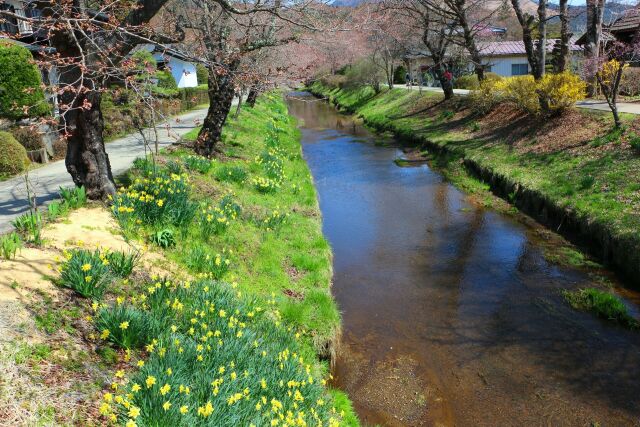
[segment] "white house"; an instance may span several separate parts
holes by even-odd
[[[485,70],[499,75],[505,77],[512,76],[525,75],[529,73],[529,66],[523,41],[500,41],[498,42],[489,42],[483,43],[480,47],[480,51],[483,63],[486,64]],[[569,47],[571,55],[572,65],[577,66],[581,56],[572,54],[583,51],[581,47],[575,44],[572,39]],[[554,47],[559,39],[547,39],[547,59],[550,60]]]
[[[479,43],[480,53],[486,71],[505,77],[525,75],[530,72],[529,66],[523,41],[495,41]],[[422,76],[423,84],[433,83],[437,84],[428,73],[433,64],[427,52],[419,51],[408,55],[404,58],[412,80],[417,81]],[[557,39],[547,39],[547,60],[551,60],[554,47],[558,41]],[[583,55],[571,55],[572,67],[577,67]],[[570,50],[572,54],[581,52],[582,48],[571,41]],[[470,73],[474,68],[470,65],[468,69],[458,70],[452,70],[456,74]],[[459,52],[455,52],[452,57],[459,57]]]
[[[197,73],[196,66],[193,62],[189,62],[187,57],[176,50],[152,44],[144,44],[137,46],[136,50],[146,50],[151,53],[158,64],[159,69],[165,69],[170,70],[179,88],[186,88],[198,86]]]

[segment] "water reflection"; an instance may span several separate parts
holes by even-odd
[[[334,249],[334,294],[343,313],[343,340],[335,371],[339,386],[348,391],[365,422],[389,425],[456,425],[460,426],[545,425],[588,425],[594,421],[606,425],[639,425],[640,349],[638,334],[601,322],[587,314],[575,312],[563,303],[559,290],[590,284],[587,274],[551,265],[544,260],[534,231],[513,220],[475,205],[426,165],[399,167],[393,163],[399,150],[374,144],[379,138],[322,102],[298,93],[289,103],[290,111],[302,120],[303,150],[316,182],[324,221],[324,231]]]

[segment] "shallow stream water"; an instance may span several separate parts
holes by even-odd
[[[543,248],[549,245],[549,232],[538,226],[486,209],[450,184],[425,163],[400,168],[393,161],[403,153],[387,139],[371,133],[325,103],[303,93],[291,93],[288,98],[290,112],[301,120],[304,155],[311,169],[319,195],[324,231],[334,250],[334,294],[343,316],[343,334],[334,371],[336,385],[348,392],[364,424],[397,426],[593,426],[640,426],[640,334],[571,309],[564,301],[560,290],[590,286],[592,279],[586,271],[552,264],[545,259]],[[631,300],[639,294],[626,291]]]

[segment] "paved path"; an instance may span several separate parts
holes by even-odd
[[[42,205],[58,198],[59,188],[73,186],[73,182],[63,160],[50,163],[30,172],[29,179],[36,193],[38,205]],[[12,228],[11,221],[16,217],[28,211],[29,207],[26,197],[25,176],[19,176],[0,183],[0,233],[8,231]],[[132,134],[106,144],[113,174],[117,176],[129,169],[136,158],[144,156],[145,150],[141,135],[137,134]],[[206,109],[197,109],[171,119],[160,126],[158,130],[160,147],[166,147],[177,141],[181,137],[199,125],[206,115]],[[152,134],[152,130],[147,130],[148,135]]]
[[[608,104],[603,100],[592,100],[590,99],[577,102],[576,106],[580,108],[605,111],[609,112],[610,110]],[[618,102],[617,104],[619,112],[623,113],[636,114],[640,115],[640,103]],[[438,87],[422,87],[422,91],[442,92],[442,89]],[[470,91],[465,89],[454,89],[455,94],[464,96],[468,95]],[[395,88],[407,88],[406,85],[397,84]],[[411,90],[420,90],[419,86],[412,86]]]

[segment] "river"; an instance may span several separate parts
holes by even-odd
[[[334,251],[334,275],[333,292],[343,316],[343,332],[334,371],[335,385],[348,392],[364,425],[415,426],[640,426],[640,334],[572,309],[564,301],[560,290],[589,286],[592,280],[586,271],[552,264],[545,259],[543,247],[558,238],[538,225],[487,209],[454,187],[425,163],[400,168],[394,161],[403,154],[392,140],[372,133],[309,94],[296,92],[288,95],[289,112],[301,120],[303,152],[315,180],[323,216],[323,230]]]

